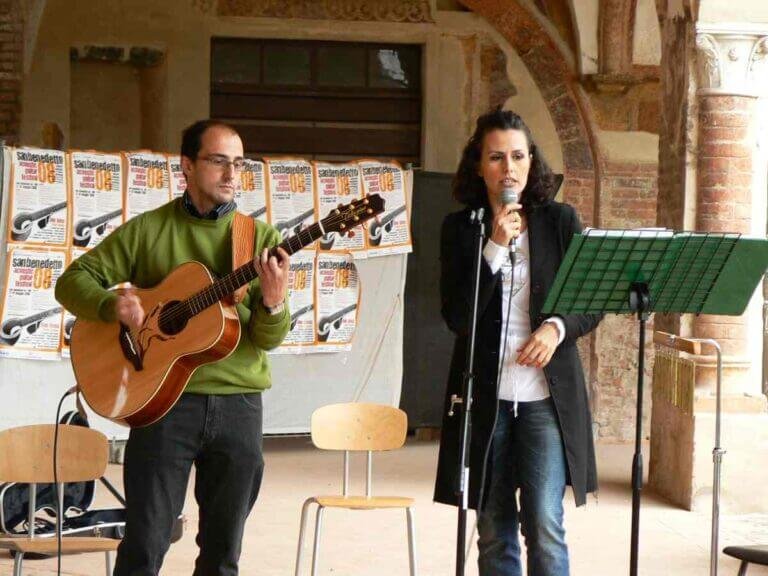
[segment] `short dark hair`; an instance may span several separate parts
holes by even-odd
[[[513,129],[520,130],[525,134],[531,155],[531,164],[527,182],[522,194],[521,202],[524,210],[528,212],[550,201],[557,191],[556,178],[534,141],[529,128],[517,113],[498,107],[480,116],[477,120],[475,131],[465,146],[458,168],[453,180],[453,196],[458,202],[475,208],[488,205],[487,191],[484,180],[478,175],[478,167],[481,160],[483,142],[486,134],[494,130],[504,130]]]
[[[206,119],[197,121],[184,129],[182,133],[181,156],[185,156],[194,161],[197,157],[202,145],[202,136],[209,128],[216,127],[221,127],[228,130],[237,135],[239,135],[236,129],[232,126],[224,122],[212,119]]]

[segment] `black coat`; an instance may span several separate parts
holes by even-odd
[[[454,417],[447,416],[451,394],[462,395],[468,327],[472,290],[472,268],[476,230],[469,225],[469,208],[447,216],[443,223],[441,239],[441,293],[443,318],[456,337],[446,394],[435,494],[435,501],[457,505],[457,479],[461,411],[456,409]],[[591,417],[583,372],[576,345],[577,338],[593,330],[601,319],[601,315],[567,315],[562,317],[566,328],[566,337],[556,350],[550,362],[544,369],[559,420],[568,466],[568,484],[572,486],[577,507],[585,503],[587,493],[597,490],[597,481]],[[483,460],[497,405],[496,382],[502,323],[501,272],[493,274],[482,257],[478,308],[473,415],[470,456],[469,504],[471,508],[477,508]],[[540,313],[573,234],[581,232],[581,225],[572,206],[552,201],[535,209],[527,216],[530,256],[530,320],[532,333],[540,326],[546,317]],[[490,210],[486,210],[486,230],[490,230]],[[492,464],[489,460],[486,481],[490,480]]]

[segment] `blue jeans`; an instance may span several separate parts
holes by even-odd
[[[552,398],[543,400],[519,403],[518,418],[514,417],[512,402],[501,401],[494,435],[489,469],[491,476],[485,505],[478,519],[479,576],[522,576],[521,555],[518,528],[523,532],[527,551],[527,575],[532,576],[569,576],[569,560],[563,524],[563,499],[566,482],[566,462],[561,435]],[[520,495],[519,508],[516,495],[519,488]]]
[[[169,413],[156,423],[131,430],[125,453],[124,482],[127,505],[126,534],[118,549],[114,576],[157,576],[169,546],[174,521],[182,511],[192,465],[196,467],[195,497],[199,506],[199,523],[196,541],[200,551],[195,563],[194,576],[236,576],[245,521],[257,497],[263,473],[262,440],[262,411],[261,394],[204,395],[184,393]]]

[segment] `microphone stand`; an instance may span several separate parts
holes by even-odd
[[[464,384],[462,398],[452,394],[449,416],[453,416],[455,404],[463,404],[460,438],[459,483],[457,492],[458,500],[458,516],[456,562],[456,576],[463,576],[465,567],[466,533],[466,522],[468,507],[469,461],[471,437],[471,420],[474,379],[474,355],[476,334],[478,299],[483,242],[485,235],[485,225],[483,219],[484,209],[480,208],[470,216],[470,223],[476,226],[474,263],[473,261],[474,278],[469,329],[469,337],[467,341],[467,356],[468,360],[464,376]]]

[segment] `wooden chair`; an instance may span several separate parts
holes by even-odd
[[[344,451],[342,495],[313,496],[306,500],[302,508],[295,572],[296,576],[300,574],[303,544],[308,510],[311,504],[317,504],[312,562],[312,576],[316,576],[319,559],[319,548],[323,514],[326,508],[341,508],[357,510],[367,510],[387,508],[404,508],[406,512],[410,575],[416,576],[417,572],[413,510],[414,499],[405,497],[372,497],[372,452],[399,449],[404,443],[407,431],[407,415],[402,410],[389,406],[364,403],[345,403],[329,405],[318,409],[313,413],[311,421],[311,433],[313,444],[319,449]],[[366,495],[349,495],[349,455],[350,451],[367,451]]]
[[[15,552],[14,576],[21,576],[23,558],[26,553],[57,555],[57,538],[35,536],[34,526],[36,483],[54,483],[53,463],[54,425],[35,425],[8,429],[0,432],[0,481],[26,483],[30,484],[29,535],[4,537],[0,538],[0,548]],[[63,496],[62,483],[95,480],[103,476],[108,460],[107,438],[101,433],[85,427],[70,425],[59,425],[57,466],[58,472],[60,510]],[[106,576],[111,576],[111,552],[117,549],[119,541],[115,539],[96,537],[67,537],[62,539],[62,554],[93,552],[105,552]],[[60,519],[56,518],[57,531],[60,530]]]

